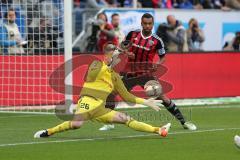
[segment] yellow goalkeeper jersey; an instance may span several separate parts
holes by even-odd
[[[142,104],[143,104],[144,100],[145,99],[139,98],[137,97],[128,92],[121,79],[120,75],[110,68],[103,62],[99,61],[94,61],[89,67],[86,79],[81,92],[80,95],[83,96],[89,96],[93,97],[97,99],[102,99],[105,103],[107,98],[112,92],[114,92],[118,94],[127,102]]]

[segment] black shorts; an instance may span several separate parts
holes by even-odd
[[[133,87],[138,86],[144,87],[144,86],[148,81],[152,80],[156,80],[156,78],[155,77],[151,75],[149,76],[150,75],[146,75],[142,74],[144,75],[138,74],[139,75],[129,74],[120,74],[123,76],[122,80],[124,84],[128,91],[131,91]]]
[[[131,74],[121,74],[122,77],[123,75],[122,80],[123,82],[128,91],[131,91],[135,86],[139,86],[144,87],[145,84],[150,80],[156,80],[156,78],[155,77],[150,75],[151,76],[147,75],[143,75],[137,74],[139,75]],[[115,96],[114,94],[110,94],[107,99],[106,102],[106,106],[104,107],[108,108],[113,109],[115,108]]]

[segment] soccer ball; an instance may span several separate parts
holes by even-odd
[[[160,83],[158,81],[154,80],[151,80],[147,82],[144,86],[144,90],[146,95],[151,98],[155,98],[159,97],[162,93],[162,87]]]
[[[240,136],[236,135],[234,138],[235,145],[239,148],[240,148]]]

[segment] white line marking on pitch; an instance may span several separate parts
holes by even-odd
[[[25,114],[40,115],[52,115],[55,113],[53,112],[34,112],[28,111],[30,112],[22,111],[6,111],[0,110],[0,113],[17,114]]]
[[[240,106],[236,105],[230,105],[228,106],[202,106],[204,107],[200,106],[184,107],[178,107],[182,110],[187,109],[219,109],[234,108],[238,108],[239,110]],[[1,113],[18,114],[24,114],[41,115],[54,115],[54,112],[34,112],[28,111],[30,112],[18,111],[4,111],[0,110],[0,115]],[[131,110],[116,110],[118,111],[127,112],[131,112],[144,111],[142,110],[147,111],[154,111],[146,107],[142,107],[140,108],[126,108]],[[162,106],[161,109],[163,110],[167,110]]]
[[[32,117],[44,116],[46,115],[21,115],[17,116],[6,116],[0,117],[0,119],[6,119],[15,118],[19,118]]]
[[[204,106],[200,106],[184,107],[178,107],[182,110],[197,109],[220,109],[233,108],[240,109],[240,106],[234,105],[232,106],[210,106],[208,107]],[[132,110],[120,110],[118,111],[128,112],[143,111],[143,110],[146,111],[154,111],[148,108],[136,108],[138,109],[128,108]],[[163,110],[166,110],[163,106],[159,107]]]
[[[132,138],[143,137],[154,136],[158,136],[155,134],[146,134],[142,135],[135,135],[123,136],[108,138],[104,137],[94,138],[78,139],[60,140],[51,141],[35,142],[28,142],[16,143],[4,144],[0,144],[0,147],[16,146],[23,145],[42,144],[53,143],[61,143],[70,142],[87,141],[103,140],[118,139],[123,139]],[[185,134],[201,133],[208,132],[213,132],[229,130],[239,130],[240,128],[218,128],[218,129],[200,130],[196,131],[180,132],[175,132],[169,133],[170,135]]]

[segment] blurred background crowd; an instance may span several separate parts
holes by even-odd
[[[1,0],[0,7],[0,50],[2,54],[50,54],[48,53],[54,54],[56,51],[63,50],[63,25],[64,27],[63,18],[64,12],[63,0]],[[240,10],[240,0],[148,0],[150,1],[142,0],[74,0],[73,11],[73,38],[75,39],[81,37],[80,41],[74,49],[79,52],[101,52],[101,46],[107,41],[112,41],[115,43],[119,43],[124,40],[126,33],[123,32],[121,27],[121,17],[118,13],[114,13],[108,16],[103,12],[99,13],[102,8],[126,8],[139,9],[143,8],[172,10],[173,9],[187,9],[200,11],[206,9],[210,9],[219,10],[223,13]],[[165,18],[166,23],[162,23],[153,31],[162,38],[169,52],[186,52],[190,51],[194,52],[204,51],[203,44],[206,40],[206,36],[199,23],[196,17],[189,18],[187,26],[183,25],[182,20],[177,18],[169,13],[166,19]],[[227,42],[222,46],[222,50],[233,51],[238,51],[240,47],[240,32],[236,32],[234,38]]]

